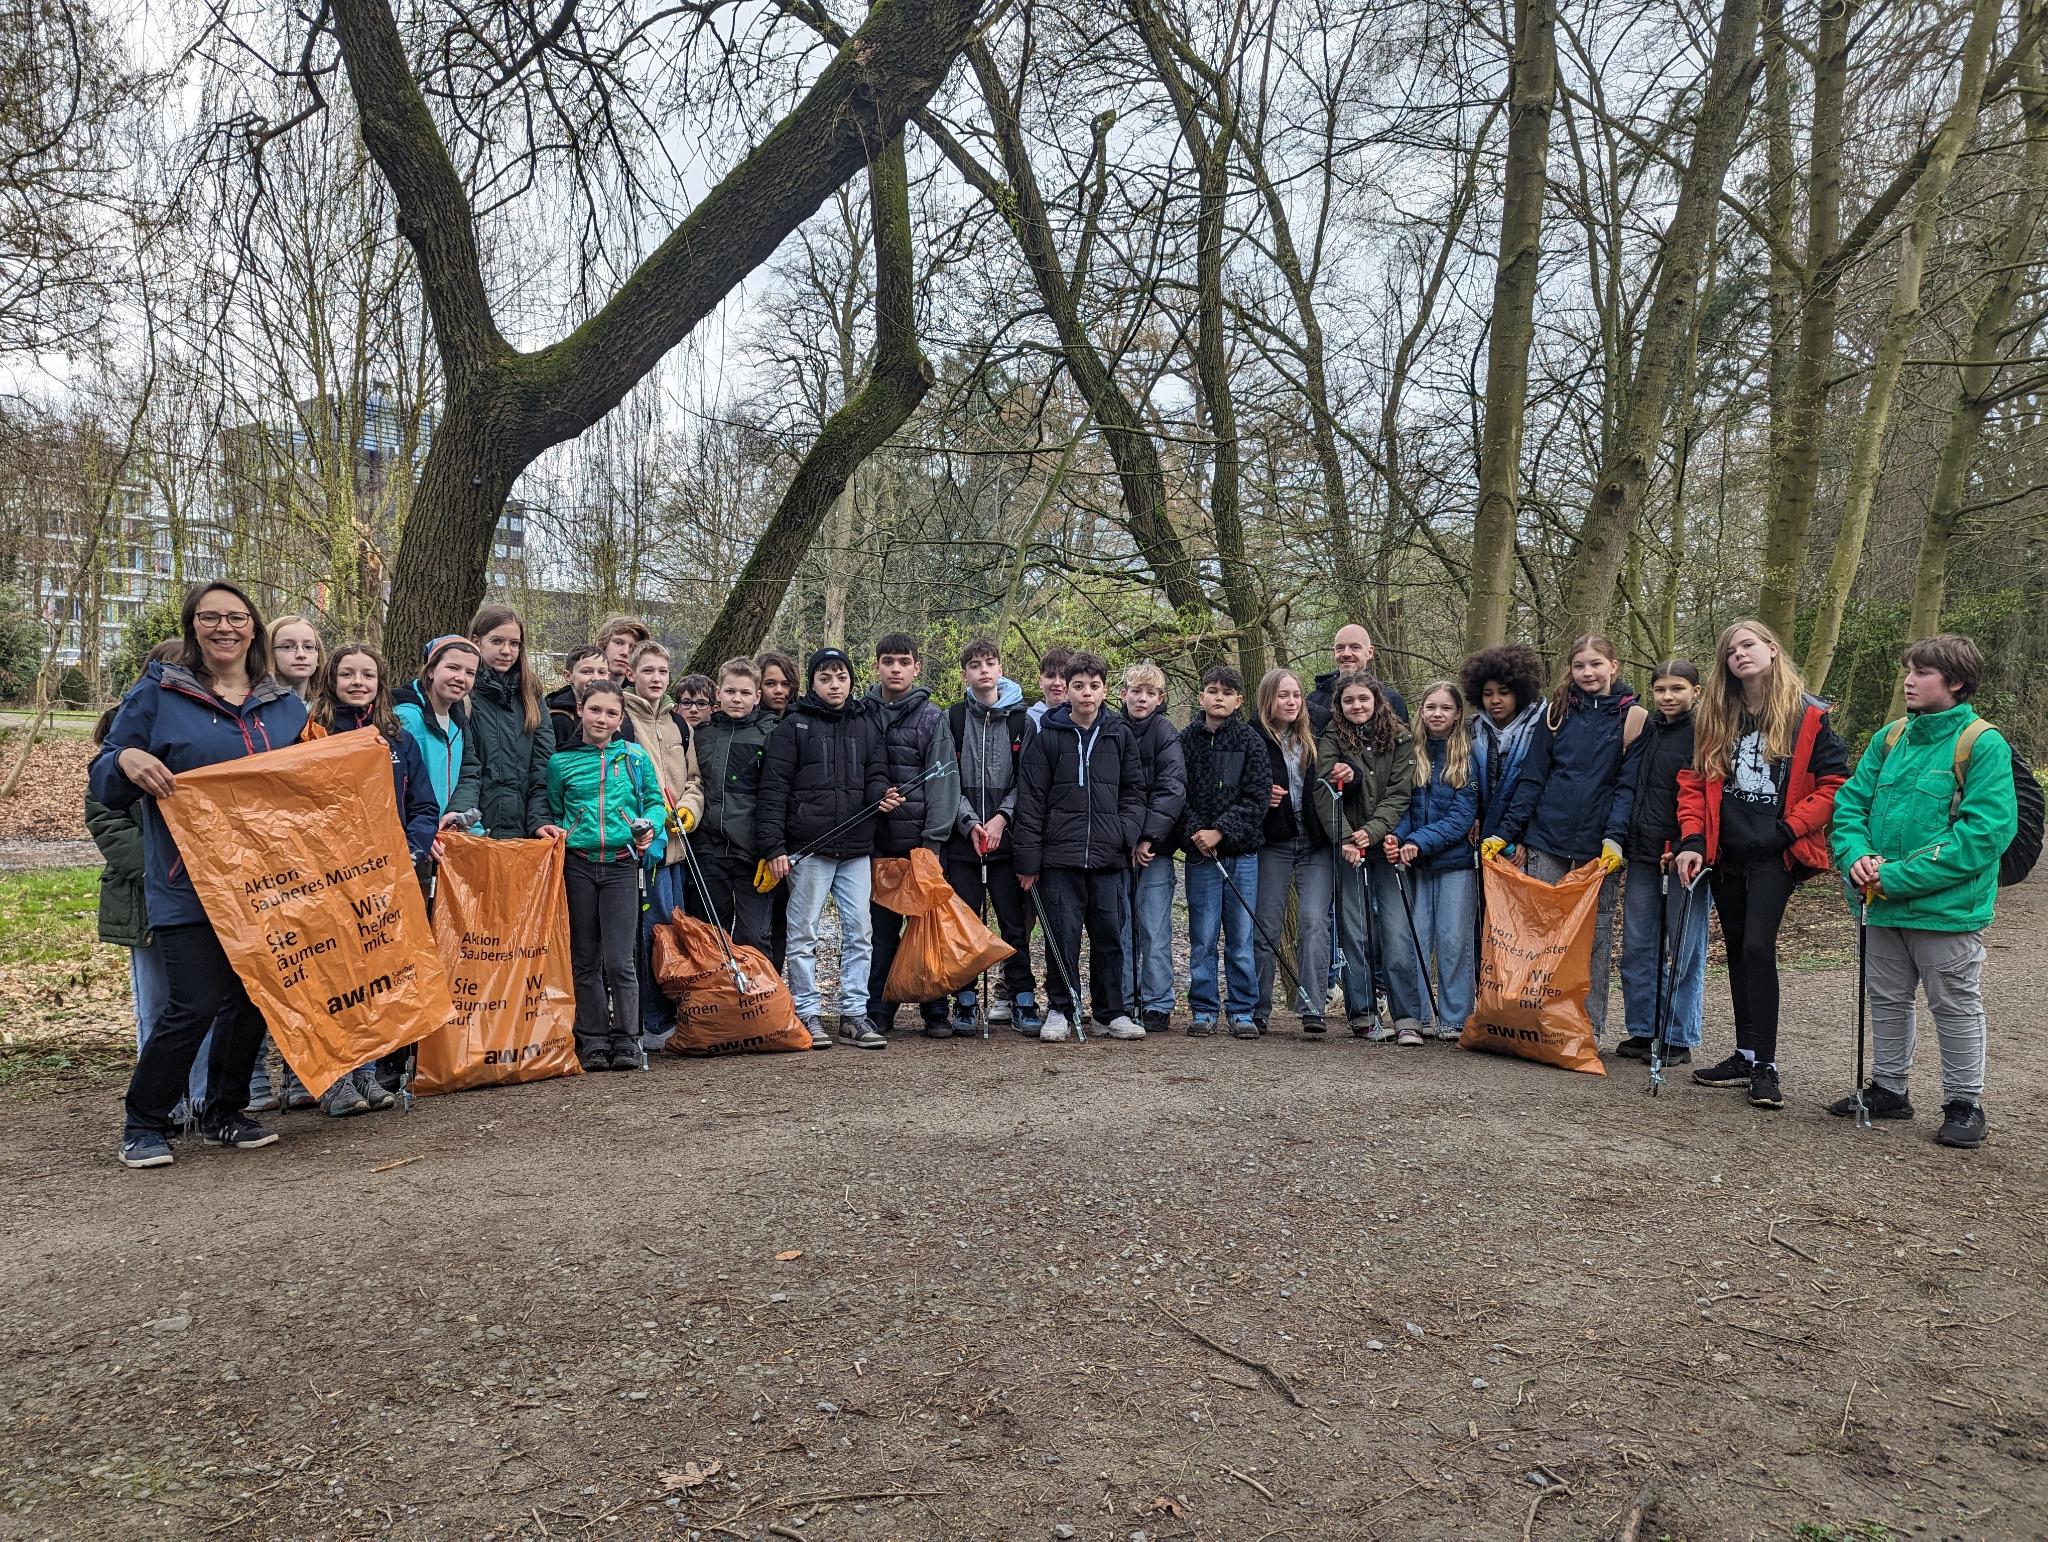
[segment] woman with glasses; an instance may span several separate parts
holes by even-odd
[[[308,720],[304,702],[271,675],[262,619],[246,593],[229,582],[193,586],[181,610],[182,651],[176,662],[153,662],[123,700],[90,771],[90,795],[110,811],[142,805],[146,915],[163,961],[168,992],[154,1032],[142,1047],[127,1093],[119,1160],[133,1168],[171,1164],[172,1114],[209,1026],[213,1031],[207,1079],[208,1088],[247,1088],[265,1028],[262,1012],[251,1003],[189,880],[187,865],[159,811],[159,801],[174,795],[180,773],[290,745],[299,739]],[[199,1110],[198,1131],[206,1143],[246,1150],[272,1144],[278,1137],[242,1111],[238,1097]]]

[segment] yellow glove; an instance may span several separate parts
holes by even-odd
[[[1507,844],[1503,837],[1496,836],[1487,837],[1481,841],[1479,849],[1483,861],[1499,857],[1505,849]]]
[[[1603,840],[1601,852],[1598,861],[1603,874],[1612,874],[1622,867],[1624,860],[1622,850],[1614,840]]]
[[[676,811],[676,819],[685,834],[693,832],[697,825],[698,821],[697,815],[686,806],[679,806]]]
[[[765,858],[757,862],[757,866],[752,885],[758,893],[765,894],[770,893],[780,881]]]

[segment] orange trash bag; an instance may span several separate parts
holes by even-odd
[[[175,792],[158,804],[216,934],[287,1063],[316,1097],[355,1068],[439,1031],[452,1016],[448,987],[399,819],[388,748],[375,731],[365,728],[179,774]]]
[[[873,862],[872,901],[908,918],[882,993],[884,999],[895,1003],[932,1001],[965,987],[987,969],[1013,955],[1014,948],[993,936],[947,882],[937,856],[921,846],[904,858],[880,858]]]
[[[744,992],[736,979],[718,929],[677,909],[669,921],[655,926],[651,953],[655,980],[677,1007],[677,1025],[666,1046],[669,1053],[688,1056],[810,1050],[810,1035],[796,1015],[788,988],[759,949],[733,944],[732,955],[747,983]]]
[[[573,1037],[575,1008],[564,880],[565,843],[542,839],[496,840],[452,832],[443,836],[445,855],[438,868],[433,928],[457,1013],[450,1024],[418,1045],[414,1090],[423,1095],[581,1074]]]
[[[1479,958],[1477,1004],[1459,1040],[1460,1048],[1506,1054],[1575,1071],[1605,1076],[1585,1002],[1590,983],[1590,962],[1596,910],[1604,876],[1596,862],[1588,862],[1551,886],[1498,858],[1483,862],[1484,929]]]

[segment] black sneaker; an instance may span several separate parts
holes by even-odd
[[[1230,1029],[1231,1036],[1238,1039],[1253,1040],[1261,1036],[1261,1029],[1253,1019],[1241,1019],[1233,1022]]]
[[[1166,1012],[1148,1011],[1141,1014],[1141,1024],[1149,1035],[1168,1031],[1170,1024],[1170,1014]]]
[[[278,1134],[236,1110],[221,1117],[204,1119],[199,1130],[205,1144],[242,1149],[255,1149],[277,1143]]]
[[[1911,1120],[1914,1116],[1914,1109],[1906,1095],[1883,1087],[1873,1081],[1866,1085],[1863,1096],[1865,1107],[1871,1119]],[[1853,1092],[1827,1106],[1827,1112],[1837,1117],[1852,1117],[1856,1114],[1857,1096]]]
[[[594,1042],[586,1046],[579,1045],[577,1051],[579,1063],[585,1073],[607,1072],[613,1069],[610,1047],[606,1042]]]
[[[1731,1087],[1748,1088],[1754,1068],[1753,1062],[1738,1051],[1715,1065],[1693,1072],[1693,1081],[1697,1084],[1716,1087]]]
[[[618,1071],[638,1072],[647,1069],[647,1060],[640,1038],[616,1038],[610,1041],[609,1057],[611,1070]]]
[[[174,1164],[174,1154],[168,1139],[160,1133],[152,1131],[132,1131],[124,1133],[119,1150],[119,1161],[126,1167],[140,1169]]]
[[[1768,1109],[1782,1109],[1783,1100],[1778,1074],[1774,1066],[1760,1064],[1754,1067],[1749,1083],[1748,1100],[1751,1105]]]
[[[1301,1030],[1304,1035],[1311,1036],[1322,1036],[1327,1032],[1324,1019],[1320,1017],[1304,1017],[1301,1021]]]
[[[1212,1036],[1217,1030],[1217,1025],[1214,1019],[1196,1018],[1190,1021],[1186,1030],[1187,1035],[1197,1037]]]
[[[956,1031],[954,1024],[946,1017],[924,1020],[920,1030],[923,1037],[928,1039],[941,1040],[953,1037]],[[960,1031],[971,1032],[971,1017],[969,1023]]]
[[[1667,1066],[1678,1064],[1690,1064],[1692,1056],[1690,1047],[1681,1045],[1666,1045],[1662,1052],[1662,1063]]]
[[[1618,1057],[1648,1061],[1653,1040],[1648,1036],[1633,1035],[1623,1039],[1617,1047],[1615,1052]]]
[[[1986,1118],[1980,1105],[1965,1099],[1952,1099],[1943,1104],[1943,1122],[1936,1137],[1938,1143],[1947,1146],[1968,1149],[1980,1146],[1986,1138],[1987,1128]]]

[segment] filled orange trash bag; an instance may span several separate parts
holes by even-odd
[[[687,1056],[810,1050],[811,1037],[796,1014],[788,988],[759,949],[734,944],[731,956],[747,980],[744,993],[728,960],[724,942],[715,926],[677,910],[655,927],[651,952],[655,981],[677,1007],[677,1025],[666,1046],[669,1053]]]
[[[565,845],[556,839],[496,840],[450,832],[442,837],[445,855],[438,867],[434,929],[456,1010],[456,1020],[418,1045],[414,1090],[423,1095],[581,1074],[573,1037],[575,1009],[564,879]]]
[[[1575,1071],[1605,1075],[1584,1001],[1589,988],[1592,941],[1603,874],[1595,861],[1571,871],[1554,886],[1528,875],[1499,857],[1482,863],[1484,933],[1481,939],[1476,1006],[1459,1040],[1460,1048],[1506,1054]]]
[[[988,968],[1013,956],[1014,948],[993,936],[947,882],[937,856],[921,846],[904,858],[880,858],[873,862],[872,901],[908,918],[882,993],[884,1000],[896,1003],[918,1003],[939,999],[969,984]]]

